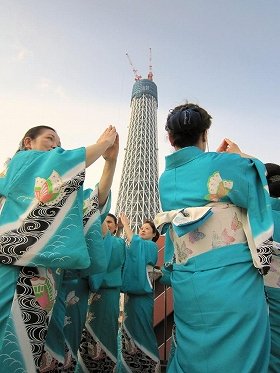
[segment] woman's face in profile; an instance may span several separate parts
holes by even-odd
[[[59,137],[55,131],[49,129],[45,129],[40,132],[40,134],[34,139],[29,138],[31,137],[26,137],[24,140],[25,149],[27,150],[31,150],[48,151],[60,146],[61,146],[60,138]]]

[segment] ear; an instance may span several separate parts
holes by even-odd
[[[171,145],[172,146],[174,146],[174,141],[173,137],[171,133],[168,133],[168,138]]]
[[[205,142],[207,142],[207,131],[206,129],[203,133],[202,137],[202,141]]]
[[[31,143],[32,139],[29,137],[25,137],[23,141],[24,149],[30,150],[31,149],[32,149]]]

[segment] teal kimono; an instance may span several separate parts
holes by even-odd
[[[160,372],[160,363],[157,342],[153,327],[153,315],[154,305],[153,288],[151,280],[152,268],[156,264],[158,256],[158,248],[155,242],[148,240],[144,240],[137,235],[133,235],[131,242],[126,251],[126,260],[123,275],[123,279],[122,290],[125,294],[124,313],[123,321],[119,333],[119,349],[117,373],[132,372]]]
[[[83,231],[82,215],[83,201],[83,186],[85,171],[85,148],[66,151],[60,147],[47,152],[30,150],[18,152],[11,160],[5,173],[1,173],[0,182],[1,207],[0,224],[0,280],[2,284],[0,302],[0,365],[2,370],[12,372],[19,371],[31,373],[36,372],[39,368],[44,346],[49,321],[61,281],[61,269],[80,269],[87,268],[90,264],[90,259]]]
[[[163,212],[155,218],[157,226],[168,226],[167,234],[173,246],[166,248],[169,253],[173,251],[173,258],[169,266],[174,297],[174,318],[176,326],[176,348],[167,372],[174,373],[180,372],[205,373],[223,372],[267,373],[270,348],[270,330],[262,277],[259,272],[266,273],[270,266],[272,242],[273,222],[263,163],[256,160],[246,159],[234,154],[205,153],[196,147],[185,147],[166,157],[166,167],[159,181],[160,198]]]
[[[122,282],[121,274],[125,258],[125,243],[123,239],[119,237],[113,236],[108,233],[104,238],[104,243],[108,264],[107,271],[102,274],[90,276],[91,293],[89,299],[89,307],[85,327],[83,332],[78,355],[78,362],[75,372],[113,372],[117,361],[117,344],[118,322],[120,307],[120,290]]]
[[[271,268],[267,275],[264,278],[265,287],[269,309],[269,314],[271,333],[271,353],[268,373],[276,373],[280,372],[280,199],[275,198],[271,198],[271,203],[273,211],[273,215],[275,227],[273,236],[274,242],[273,254],[272,259]]]
[[[94,191],[91,188],[84,191],[83,219],[84,229],[84,233],[87,245],[91,263],[87,269],[79,270],[64,270],[62,284],[57,297],[48,331],[45,349],[41,363],[40,370],[42,372],[74,371],[77,360],[77,355],[86,317],[90,287],[89,286],[89,275],[106,271],[108,265],[103,240],[101,229],[101,225],[110,210],[110,197],[102,208],[99,208],[98,193],[98,186]]]

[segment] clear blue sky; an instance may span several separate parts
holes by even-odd
[[[113,187],[113,208],[116,201],[130,112],[130,96],[133,83],[133,73],[125,54],[127,50],[135,66],[143,77],[147,77],[149,61],[149,48],[152,48],[154,80],[158,87],[159,104],[158,119],[160,172],[164,166],[164,156],[170,153],[171,149],[166,140],[164,130],[165,119],[169,109],[187,99],[206,108],[213,117],[213,124],[209,136],[210,150],[215,150],[224,136],[231,138],[246,152],[257,156],[264,162],[280,163],[279,145],[280,131],[279,49],[280,31],[280,0],[274,0],[140,0],[0,0],[0,74],[1,162],[15,150],[20,139],[27,129],[38,124],[47,124],[56,128],[60,135],[64,147],[68,149],[94,143],[107,124],[115,124],[121,136],[121,149],[117,172]],[[101,159],[87,171],[86,185],[90,186],[98,181],[103,163]]]

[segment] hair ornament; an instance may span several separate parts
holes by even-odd
[[[194,125],[194,126],[200,123],[202,119],[200,114],[197,110],[190,108],[182,108],[180,109],[170,110],[170,114],[168,116],[167,121],[166,128],[172,130],[179,130],[184,131],[185,126]]]

